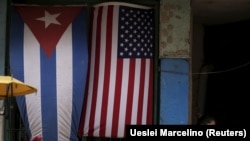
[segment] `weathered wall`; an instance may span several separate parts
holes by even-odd
[[[193,97],[192,95],[193,101],[192,106],[194,107],[193,110],[193,122],[196,122],[197,119],[200,114],[203,114],[203,110],[204,104],[203,106],[205,95],[205,90],[207,74],[201,74],[202,71],[205,71],[205,67],[203,63],[204,61],[204,52],[203,48],[204,32],[204,28],[202,24],[197,22],[194,22],[193,25],[193,40],[192,45],[193,43],[192,50],[192,91]]]
[[[159,115],[160,119],[160,124],[189,124],[190,122],[191,105],[190,92],[191,87],[190,74],[190,57],[190,42],[191,36],[190,32],[191,28],[191,13],[190,0],[161,0],[160,13],[160,42],[159,55],[161,64],[160,75],[160,111]]]
[[[5,65],[5,53],[6,41],[5,37],[6,31],[6,21],[7,13],[6,15],[7,11],[7,0],[0,0],[0,75],[4,75]],[[2,115],[0,115],[0,141],[3,141],[3,135],[4,137],[3,133],[4,125],[3,119],[4,119]],[[4,101],[0,100],[0,109],[3,105],[3,102]]]
[[[0,3],[0,59],[1,57],[0,62],[0,75],[3,75],[4,74],[5,66],[4,68],[5,64],[5,56],[4,58],[5,54],[6,40],[6,26],[7,10],[7,3],[6,1],[8,0],[1,0]]]
[[[189,122],[189,110],[190,112],[189,103],[189,64],[187,60],[183,59],[176,59],[178,58],[172,59],[168,58],[166,59],[162,59],[161,62],[160,89],[160,124],[188,124]]]
[[[160,58],[189,58],[190,56],[190,21],[191,9],[190,4],[190,0],[161,0],[160,5],[160,48],[159,55],[160,53]]]

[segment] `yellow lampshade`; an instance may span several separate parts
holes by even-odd
[[[37,92],[37,89],[20,81],[16,79],[11,76],[0,76],[0,99],[4,99],[5,97],[12,96],[19,96],[29,94],[36,92]]]

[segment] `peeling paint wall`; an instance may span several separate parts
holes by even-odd
[[[191,10],[190,1],[192,0],[161,0],[160,3],[160,33],[159,40],[160,38],[159,57],[162,58],[189,58],[190,56],[190,22]]]
[[[160,111],[159,115],[160,119],[159,124],[190,124],[190,115],[191,111],[192,111],[190,107],[192,102],[190,98],[191,82],[190,84],[191,52],[191,21],[191,0],[160,0],[160,14],[159,41],[160,39],[159,55],[161,63],[160,78]]]

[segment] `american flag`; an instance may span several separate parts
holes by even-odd
[[[85,100],[78,135],[81,136],[107,137],[118,138],[123,138],[125,135],[125,127],[129,124],[152,124],[152,106],[153,84],[153,67],[154,45],[155,41],[154,34],[154,10],[151,8],[147,8],[138,6],[114,4],[110,3],[108,4],[92,7],[91,16],[90,42],[89,46],[90,53],[89,72],[86,88]]]

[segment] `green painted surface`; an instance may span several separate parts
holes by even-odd
[[[1,0],[0,3],[0,75],[4,75],[5,65],[5,56],[6,40],[6,25],[7,21],[6,23],[7,17],[7,0]]]
[[[159,50],[160,48],[159,57],[162,58],[190,58],[190,41],[191,13],[191,5],[190,7],[191,0],[161,0],[160,9],[160,45]]]

